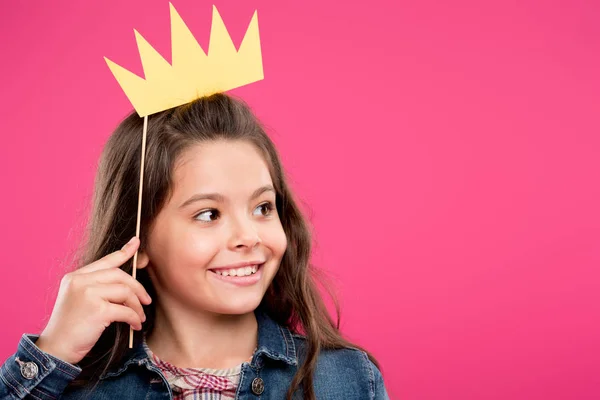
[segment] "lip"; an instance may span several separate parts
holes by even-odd
[[[208,269],[211,271],[224,270],[233,269],[256,265],[260,267],[261,266],[266,262],[264,261],[249,261],[247,262],[243,262],[226,266],[222,266]]]
[[[228,276],[226,277],[218,274],[211,269],[209,275],[222,282],[231,284],[237,286],[249,286],[253,285],[257,283],[261,280],[264,263],[258,265],[257,272],[251,275],[245,276]],[[250,265],[256,265],[254,264],[247,264]]]

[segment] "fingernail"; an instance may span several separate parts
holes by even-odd
[[[144,313],[143,316],[142,322],[145,322],[146,320],[146,316]]]
[[[129,246],[133,241],[135,238],[136,237],[132,237],[122,248],[122,250],[123,250]]]

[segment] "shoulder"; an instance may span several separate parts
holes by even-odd
[[[333,362],[339,365],[348,363],[354,368],[361,367],[368,372],[373,372],[373,368],[378,369],[375,365],[368,357],[367,352],[355,347],[344,347],[346,348],[334,349],[327,349],[321,350],[319,357],[328,362]],[[304,354],[307,346],[307,339],[305,336],[294,333],[292,335],[299,359]]]
[[[383,387],[383,378],[381,372],[369,358],[366,352],[353,346],[339,349],[330,349],[322,350],[318,358],[315,373],[315,387],[330,387],[334,386],[339,390],[348,392],[348,398],[353,398],[359,394],[359,398],[380,399],[377,394]],[[306,337],[298,334],[292,334],[298,352],[299,362],[300,364],[303,360],[302,356],[306,347],[307,343]],[[338,388],[337,385],[344,386]]]

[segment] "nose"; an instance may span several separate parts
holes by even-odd
[[[240,218],[235,218],[232,223],[232,229],[230,241],[230,248],[236,249],[243,248],[248,248],[252,249],[262,242],[262,241],[254,223],[249,219],[245,217]]]

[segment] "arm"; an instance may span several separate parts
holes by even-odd
[[[33,335],[23,334],[18,346],[17,352],[8,358],[0,368],[0,399],[24,399],[28,398],[41,399],[59,397],[70,382],[80,374],[81,368],[59,359],[39,349],[35,344],[40,335]]]
[[[383,377],[379,369],[375,365],[374,363],[368,360],[371,372],[372,384],[372,399],[377,400],[389,400],[389,397],[385,387]]]

